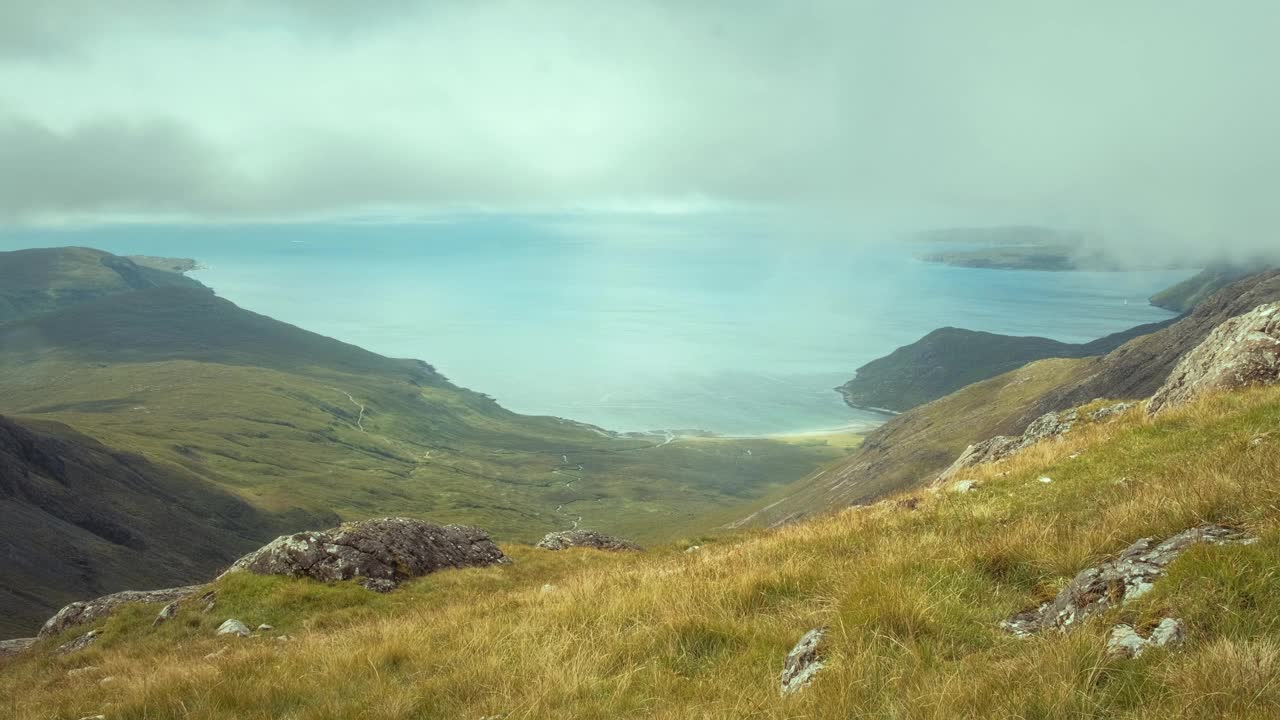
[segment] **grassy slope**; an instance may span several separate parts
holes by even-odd
[[[649,540],[716,525],[744,506],[840,455],[840,449],[758,440],[690,440],[661,445],[661,439],[612,437],[576,423],[512,414],[484,396],[452,385],[423,363],[385,358],[240,309],[206,291],[168,287],[122,293],[0,326],[0,413],[61,421],[112,446],[138,451],[154,462],[174,466],[233,491],[259,507],[275,511],[297,508],[354,517],[395,513],[477,524],[505,539],[524,540],[574,523]]]
[[[771,525],[835,508],[863,502],[929,482],[959,456],[970,443],[1002,434],[1021,434],[1026,425],[1022,418],[1027,408],[1049,391],[1079,378],[1083,365],[1081,360],[1055,359],[1039,361],[992,379],[980,382],[900,415],[868,434],[855,452],[840,464],[822,468],[787,490],[783,496],[762,504],[741,522],[750,525]]]
[[[216,574],[241,555],[261,545],[261,539],[296,527],[300,523],[326,523],[332,518],[274,517],[176,467],[153,465],[137,455],[116,451],[56,423],[18,423],[0,416],[0,547],[5,548],[5,562],[0,564],[0,637],[29,635],[66,603],[130,587],[169,587]]]
[[[914,512],[889,503],[708,544],[694,554],[677,547],[628,556],[576,551],[557,554],[510,546],[515,565],[432,575],[384,597],[351,585],[240,576],[220,581],[220,608],[210,615],[190,612],[160,629],[149,626],[156,607],[139,607],[105,622],[101,643],[77,655],[51,656],[48,642],[31,655],[0,666],[0,703],[14,720],[107,713],[111,718],[476,718],[498,713],[507,718],[811,718],[816,717],[1273,718],[1280,701],[1280,465],[1280,388],[1220,397],[1151,422],[1136,411],[1114,423],[1087,426],[996,468],[978,472],[983,484],[976,493],[925,495]],[[1204,521],[1244,526],[1261,538],[1254,546],[1197,547],[1176,561],[1151,594],[1063,635],[1017,640],[997,628],[1000,620],[1055,593],[1081,568],[1116,553],[1141,536],[1162,537]],[[1148,628],[1168,614],[1185,619],[1189,643],[1178,651],[1153,650],[1138,660],[1108,659],[1103,651],[1110,626],[1121,621]],[[788,699],[776,693],[782,658],[803,632],[817,625],[829,627],[828,665],[804,693]],[[212,631],[226,616],[272,624],[296,641],[214,638]],[[89,665],[99,670],[73,679],[65,671]]]

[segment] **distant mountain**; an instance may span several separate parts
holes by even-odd
[[[387,358],[243,309],[178,274],[153,268],[97,251],[62,249],[0,254],[0,277],[23,278],[25,290],[53,300],[25,306],[24,316],[0,323],[0,411],[27,427],[55,421],[87,443],[94,440],[112,453],[128,451],[183,482],[238,498],[267,520],[246,524],[243,534],[260,543],[277,530],[269,518],[408,516],[478,525],[505,541],[535,539],[548,531],[583,526],[651,542],[702,533],[842,454],[836,447],[762,440],[620,435],[569,420],[513,414],[483,394],[455,386],[424,361]],[[38,578],[27,583],[25,594],[5,599],[0,612],[31,617],[86,585],[42,585]],[[45,514],[21,521],[42,544],[28,548],[32,564],[43,561],[39,547],[74,547],[82,532]],[[82,561],[88,577],[106,587],[116,568],[90,552]],[[176,562],[175,583],[207,577],[207,570]],[[211,537],[225,557],[245,546],[230,535]],[[104,503],[97,485],[84,484],[80,493],[85,504]],[[16,521],[14,506],[0,506],[0,526]],[[162,537],[146,529],[133,531],[139,537]],[[130,576],[135,589],[154,585]],[[200,510],[203,495],[193,498],[192,513]],[[298,522],[291,530],[326,525]]]
[[[869,434],[860,447],[834,468],[825,468],[796,486],[792,493],[752,515],[750,524],[771,524],[790,520],[831,508],[866,502],[931,481],[970,445],[998,435],[1020,435],[1032,421],[1048,412],[1069,409],[1099,399],[1129,400],[1148,397],[1160,387],[1179,359],[1205,339],[1223,321],[1267,303],[1280,301],[1280,269],[1246,277],[1224,288],[1200,304],[1190,314],[1157,331],[1134,338],[1106,355],[1088,358],[1042,360],[967,387],[903,413]]]
[[[1052,358],[1080,358],[1104,354],[1135,338],[1170,325],[1171,321],[1143,325],[1087,343],[1071,344],[1040,337],[1019,337],[948,327],[935,330],[921,339],[859,368],[854,379],[837,389],[850,406],[862,408],[877,408],[901,412],[942,397],[971,384],[1005,373],[1037,360]]]
[[[67,602],[134,587],[165,587],[212,575],[266,537],[298,526],[326,522],[326,517],[296,513],[283,516],[268,513],[180,468],[153,463],[138,455],[110,448],[59,423],[0,417],[0,542],[7,560],[0,564],[0,638],[28,632]]]
[[[920,254],[919,258],[925,261],[967,268],[1010,270],[1065,271],[1112,271],[1142,269],[1173,269],[1187,266],[1178,262],[1170,262],[1153,258],[1137,267],[1132,263],[1118,262],[1083,234],[1037,226],[997,226],[970,228],[946,228],[917,234],[913,240],[945,248]],[[950,250],[949,245],[964,246]]]

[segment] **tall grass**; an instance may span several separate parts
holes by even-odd
[[[168,625],[150,627],[156,608],[133,608],[105,622],[102,642],[78,655],[53,656],[48,642],[31,655],[0,666],[0,713],[18,719],[104,715],[116,718],[612,718],[1275,718],[1280,706],[1280,388],[1219,397],[1153,421],[1136,411],[1112,423],[1090,425],[999,465],[976,470],[977,492],[919,491],[915,510],[891,501],[842,511],[797,526],[712,541],[694,553],[677,546],[641,554],[553,553],[512,545],[510,566],[438,573],[383,597],[350,585],[240,576],[220,581],[220,604],[212,615],[189,609]],[[1055,594],[1076,572],[1145,536],[1162,537],[1205,521],[1243,526],[1260,538],[1250,546],[1195,547],[1176,561],[1152,593],[1064,634],[1018,640],[999,629],[999,620]],[[1112,659],[1104,651],[1109,628],[1120,621],[1148,628],[1169,614],[1185,620],[1189,642],[1177,651],[1153,650],[1136,660]],[[809,689],[781,698],[776,680],[786,653],[805,630],[826,626],[826,665]],[[253,625],[266,621],[295,640],[217,638],[212,630],[231,615]],[[99,671],[68,678],[66,670],[93,665]]]

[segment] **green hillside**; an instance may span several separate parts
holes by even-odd
[[[378,596],[355,585],[237,575],[217,582],[219,608],[152,628],[156,606],[138,606],[94,625],[104,632],[94,647],[66,656],[51,655],[51,648],[86,630],[79,627],[0,665],[0,704],[14,720],[106,714],[114,719],[443,718],[880,718],[1273,718],[1280,703],[1280,509],[1280,388],[1211,398],[1149,421],[1138,410],[1114,422],[1090,425],[992,469],[977,470],[978,491],[906,496],[772,531],[725,538],[688,553],[682,545],[623,555],[584,550],[554,553],[508,544],[514,564],[437,573]],[[1163,538],[1210,521],[1238,528],[1258,539],[1250,545],[1192,546],[1145,595],[1060,631],[1023,639],[1003,630],[1001,621],[1058,593],[1079,570],[1112,557],[1141,537]],[[1184,622],[1186,643],[1129,660],[1107,654],[1107,638],[1118,622],[1146,631],[1167,616]],[[786,653],[807,630],[828,630],[819,650],[825,663],[808,687],[791,696],[779,695],[778,678]],[[227,616],[275,626],[266,638],[216,638],[213,630]]]
[[[0,325],[0,413],[26,421],[57,421],[112,449],[140,454],[147,462],[233,494],[258,511],[299,517],[336,516],[346,519],[393,514],[480,525],[506,541],[530,541],[551,530],[582,526],[649,541],[700,534],[740,514],[753,503],[846,453],[842,448],[819,443],[619,435],[564,419],[515,415],[484,395],[454,386],[422,361],[389,359],[245,310],[203,289],[172,285],[115,291]],[[26,608],[46,606],[49,588],[32,587]],[[57,277],[60,286],[76,288],[76,277]],[[268,540],[268,531],[260,530],[253,539]]]
[[[1154,332],[1168,325],[1170,321],[1139,326],[1086,343],[1065,343],[1041,337],[1010,336],[948,327],[933,331],[921,339],[859,368],[854,379],[837,389],[852,407],[877,408],[901,412],[942,397],[974,383],[1014,370],[1034,361],[1051,358],[1080,358],[1106,354],[1134,338]]]

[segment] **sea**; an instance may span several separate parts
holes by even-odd
[[[1080,342],[1172,316],[1146,302],[1150,295],[1189,276],[1195,271],[1057,272],[970,269],[923,262],[917,256],[932,249],[883,231],[802,230],[751,215],[705,216],[571,213],[527,215],[469,213],[415,219],[278,224],[146,224],[0,230],[0,249],[65,245],[97,247],[114,253],[192,257],[201,264],[191,275],[244,308],[390,356],[425,359],[457,384],[488,394],[515,412],[570,418],[618,431],[693,430],[749,436],[870,428],[886,420],[885,414],[846,407],[834,388],[853,377],[858,367],[943,325]]]

